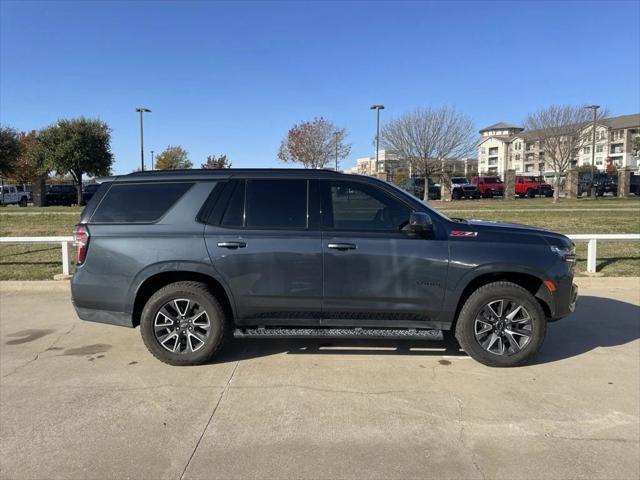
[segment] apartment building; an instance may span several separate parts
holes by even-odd
[[[506,170],[513,169],[518,173],[525,173],[541,175],[552,174],[553,170],[545,153],[534,139],[534,133],[525,131],[522,127],[501,122],[480,130],[481,138],[478,147],[479,171],[482,173],[503,176]],[[637,169],[640,165],[636,143],[636,138],[640,137],[640,113],[603,119],[596,123],[595,167],[603,171],[609,163],[617,168],[626,167]],[[582,131],[583,145],[573,162],[573,166],[592,165],[592,125],[588,125]]]

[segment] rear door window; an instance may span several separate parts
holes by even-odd
[[[157,183],[120,183],[113,184],[98,207],[92,218],[92,222],[97,223],[152,223],[158,221],[189,189],[194,184],[185,182],[167,183]]]
[[[261,228],[307,228],[307,181],[300,179],[253,179],[248,181],[246,196],[246,226]]]

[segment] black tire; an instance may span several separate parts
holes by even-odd
[[[522,365],[538,352],[544,341],[546,330],[546,319],[543,311],[538,301],[525,289],[516,284],[509,282],[495,282],[479,288],[466,301],[459,314],[455,330],[458,341],[467,354],[477,361],[485,365],[495,367],[513,367]],[[530,321],[531,328],[528,340],[518,351],[512,353],[500,354],[490,352],[482,346],[476,335],[476,322],[484,308],[489,304],[500,300],[504,300],[523,307]],[[504,343],[501,339],[500,346],[504,350]],[[525,337],[520,337],[521,341]]]
[[[531,190],[533,189],[528,189],[526,193],[526,196],[529,198],[535,198],[535,191]]]
[[[461,197],[460,193],[455,190],[452,193],[452,199],[457,200],[459,200]]]
[[[485,193],[485,198],[491,199],[492,197],[493,199],[493,191],[491,190],[487,190]]]
[[[176,366],[199,365],[211,361],[221,348],[223,341],[229,334],[230,328],[225,312],[217,298],[212,294],[205,284],[198,282],[184,281],[170,284],[162,288],[152,295],[145,305],[141,315],[140,326],[141,335],[147,349],[159,360],[165,363]],[[192,301],[206,312],[209,322],[209,331],[204,341],[197,349],[192,347],[187,348],[183,342],[186,351],[178,352],[172,352],[161,345],[160,341],[156,336],[154,325],[156,317],[164,306],[176,299],[183,299]],[[183,336],[188,342],[189,338]]]
[[[27,205],[27,199],[26,197],[22,197],[19,202],[19,206],[22,207],[26,207]]]

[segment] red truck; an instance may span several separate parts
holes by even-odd
[[[491,198],[494,196],[504,196],[504,185],[502,181],[499,177],[495,176],[473,176],[471,180],[471,185],[476,185],[481,196],[485,198]]]
[[[515,193],[522,198],[526,197],[532,198],[538,195],[548,197],[552,197],[554,191],[551,185],[545,182],[544,178],[541,176],[524,176],[520,175],[515,177]]]

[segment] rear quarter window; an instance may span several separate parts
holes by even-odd
[[[117,183],[112,185],[98,206],[91,220],[92,223],[152,223],[158,221],[191,187],[194,183],[179,182],[175,183]]]

